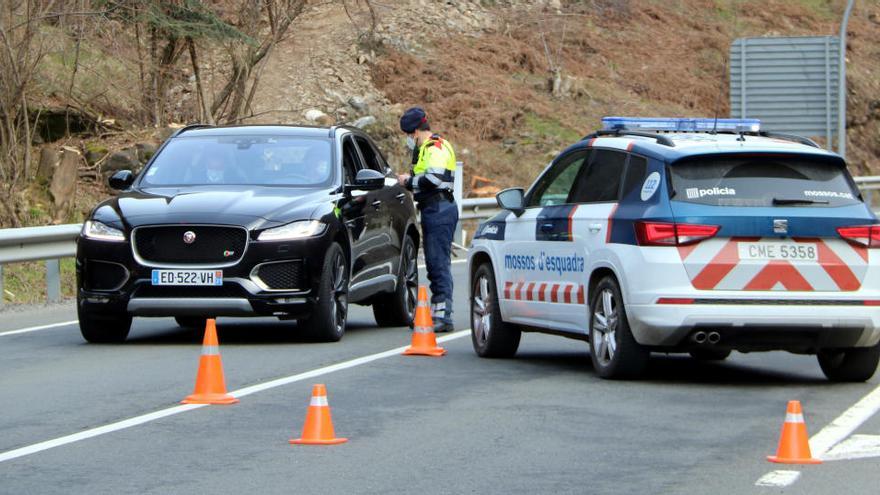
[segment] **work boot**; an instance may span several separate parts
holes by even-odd
[[[454,326],[452,322],[442,321],[444,320],[439,320],[434,323],[434,333],[441,333],[450,332],[454,331]]]

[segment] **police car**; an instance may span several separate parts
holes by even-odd
[[[657,119],[606,117],[602,129],[566,149],[551,162],[526,193],[522,188],[507,189],[496,196],[503,212],[480,225],[469,253],[473,347],[483,357],[511,356],[517,352],[522,331],[540,331],[589,341],[594,369],[603,378],[633,377],[643,373],[651,352],[686,352],[701,360],[722,360],[734,349],[742,352],[779,350],[816,355],[825,376],[834,381],[865,381],[874,374],[880,354],[880,224],[862,198],[842,158],[801,137],[763,131],[755,119]]]

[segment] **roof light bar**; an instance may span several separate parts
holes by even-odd
[[[660,131],[671,132],[709,132],[713,131],[726,132],[759,132],[761,124],[759,119],[721,119],[707,118],[661,118],[617,117],[603,117],[602,122],[604,130]]]

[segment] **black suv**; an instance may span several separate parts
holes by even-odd
[[[348,303],[372,305],[379,325],[410,325],[416,299],[418,232],[412,195],[399,185],[382,155],[366,133],[351,127],[235,126],[221,127],[194,125],[183,128],[170,137],[138,175],[123,170],[110,177],[110,186],[124,192],[98,205],[86,221],[77,244],[77,307],[81,333],[88,342],[121,342],[127,337],[133,316],[173,316],[182,327],[200,328],[209,316],[268,316],[298,320],[297,328],[320,340],[337,341],[344,335]]]

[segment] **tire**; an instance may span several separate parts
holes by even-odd
[[[647,366],[650,353],[636,342],[630,330],[618,282],[614,277],[606,276],[596,286],[591,297],[590,308],[589,339],[591,351],[591,358],[595,371],[600,377],[608,379],[631,378],[639,376]]]
[[[397,279],[396,290],[392,293],[380,294],[373,299],[372,306],[374,316],[378,325],[383,327],[410,326],[413,320],[417,300],[418,282],[418,272],[417,253],[414,241],[411,236],[406,235],[403,242],[401,263]]]
[[[707,362],[712,361],[722,361],[731,355],[731,350],[707,349],[695,349],[688,352],[695,360]]]
[[[87,342],[103,344],[124,342],[129,334],[132,321],[132,317],[127,314],[104,314],[98,315],[88,313],[81,308],[81,303],[78,299],[77,310],[80,330],[83,337]]]
[[[311,315],[307,318],[299,319],[299,325],[307,336],[322,342],[337,342],[344,336],[347,315],[349,282],[347,258],[339,244],[334,242],[329,248],[324,259],[316,302]]]
[[[874,375],[880,361],[880,343],[872,347],[860,348],[853,348],[842,350],[820,350],[817,356],[821,369],[829,380],[837,382],[865,382]]]
[[[206,325],[207,318],[202,317],[186,316],[179,316],[174,319],[180,327],[190,330],[197,331],[201,331],[205,329]]]
[[[496,284],[491,264],[485,263],[479,266],[471,280],[471,296],[470,300],[471,320],[471,333],[473,348],[478,356],[489,358],[501,358],[512,357],[517,351],[521,338],[522,332],[518,326],[504,322],[501,317]]]

